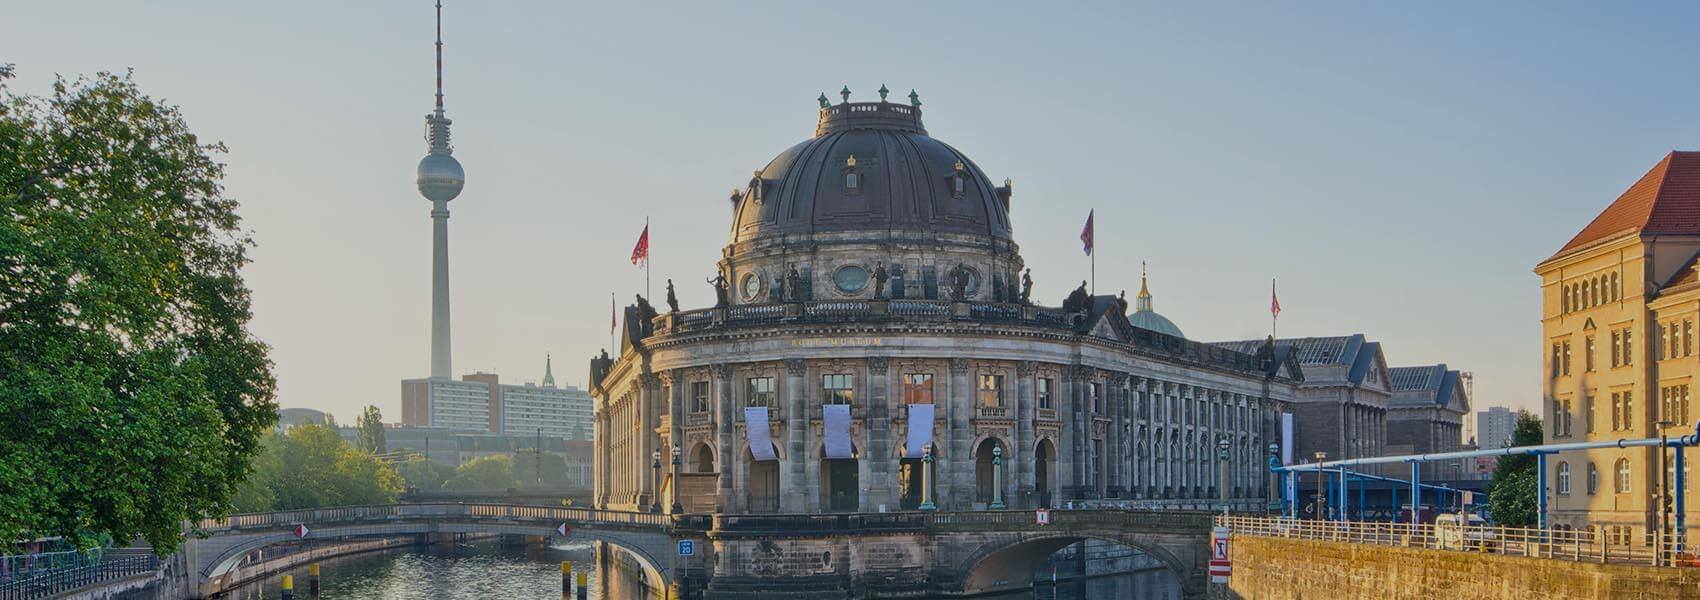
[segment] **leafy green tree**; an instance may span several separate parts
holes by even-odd
[[[43,535],[88,541],[103,534],[122,541],[142,536],[160,553],[171,553],[183,539],[182,522],[225,514],[264,433],[275,421],[274,382],[266,346],[249,333],[250,293],[241,276],[252,239],[240,228],[236,202],[222,194],[223,165],[213,158],[225,148],[196,138],[176,108],[144,95],[127,73],[56,81],[49,96],[19,95],[4,88],[14,68],[0,64],[0,546]]]
[[[523,449],[516,452],[513,457],[514,474],[523,487],[559,488],[566,485],[567,477],[567,465],[565,459],[558,454],[527,449]]]
[[[513,459],[506,455],[489,455],[476,458],[458,467],[453,477],[444,484],[444,488],[455,489],[502,490],[518,487],[519,482],[515,474]]]
[[[376,406],[368,405],[357,420],[359,447],[364,450],[374,453],[384,453],[386,444],[385,431],[380,411]]]
[[[255,459],[255,472],[238,490],[234,507],[240,513],[350,505],[391,503],[402,490],[402,479],[395,469],[372,454],[354,447],[343,440],[334,429],[323,425],[302,425],[290,429],[287,434],[270,436],[262,446],[264,451]]]
[[[1537,525],[1537,461],[1533,455],[1509,455],[1498,458],[1488,498],[1490,514],[1499,525],[1521,527]],[[1542,425],[1539,418],[1526,411],[1520,411],[1512,438],[1512,446],[1529,446],[1542,444],[1543,439]]]
[[[408,488],[416,488],[422,490],[429,491],[442,489],[445,482],[456,474],[454,469],[430,460],[420,454],[410,453],[396,463],[396,468]]]

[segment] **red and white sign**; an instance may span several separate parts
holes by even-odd
[[[1231,573],[1231,564],[1229,552],[1229,536],[1230,532],[1227,527],[1216,527],[1212,529],[1211,548],[1211,559],[1209,563],[1209,573],[1212,583],[1226,584]]]
[[[303,525],[298,525],[294,530],[294,534],[299,538],[304,538],[310,533],[310,529]]]
[[[570,531],[570,527],[565,523],[561,523],[556,529],[558,534],[563,537],[567,537]]]
[[[1035,514],[1036,524],[1041,525],[1049,525],[1051,522],[1051,515],[1049,509],[1038,509]]]

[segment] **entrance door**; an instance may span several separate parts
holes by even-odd
[[[858,465],[856,459],[824,459],[822,464],[823,504],[829,512],[855,512],[858,508],[859,493],[858,486]]]
[[[917,510],[922,502],[922,476],[924,472],[921,458],[911,459],[906,458],[901,460],[899,473],[901,494],[900,499],[900,508],[904,510]]]
[[[770,513],[779,511],[779,461],[757,461],[746,451],[745,456],[749,471],[747,486],[749,511],[753,513]]]
[[[1040,508],[1050,508],[1052,504],[1050,486],[1053,451],[1049,440],[1042,440],[1038,445],[1035,451],[1035,492]]]

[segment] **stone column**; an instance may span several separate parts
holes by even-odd
[[[807,486],[804,467],[808,462],[805,449],[808,421],[805,409],[807,392],[805,385],[806,362],[801,359],[789,359],[785,361],[786,370],[785,391],[787,434],[786,466],[790,476],[781,479],[781,511],[793,513],[808,512],[810,503],[807,493]]]
[[[735,503],[735,469],[733,465],[737,462],[734,424],[737,418],[738,406],[730,364],[718,364],[712,368],[714,395],[713,415],[715,431],[716,460],[713,466],[717,473],[716,511],[723,513],[731,511]]]
[[[936,502],[948,510],[966,510],[971,508],[975,494],[974,479],[975,463],[969,447],[972,441],[972,433],[970,416],[975,406],[973,389],[969,374],[969,361],[958,357],[950,362],[949,419],[949,449],[942,462],[945,466],[942,481],[950,482]]]
[[[605,508],[607,500],[608,486],[607,476],[608,460],[608,443],[606,419],[606,410],[601,406],[594,407],[593,432],[594,443],[593,450],[593,480],[594,496],[593,507],[598,508]]]
[[[1015,508],[1035,508],[1036,504],[1033,498],[1035,487],[1035,468],[1034,457],[1035,447],[1033,423],[1036,417],[1036,363],[1024,361],[1017,364],[1017,386],[1014,441],[1011,450],[1015,483],[1015,494],[1009,504]]]
[[[688,378],[682,369],[673,369],[659,374],[659,382],[665,392],[657,396],[666,405],[662,407],[669,416],[666,447],[660,448],[663,456],[662,478],[677,477],[671,466],[671,450],[677,447],[681,453],[681,461],[688,460],[684,434],[686,423],[686,408],[685,397]],[[668,496],[660,500],[664,510],[679,502],[677,498],[679,482],[675,479],[671,484]]]
[[[660,441],[655,432],[659,425],[659,412],[660,404],[659,379],[654,373],[645,373],[640,376],[638,429],[636,433],[640,442],[640,452],[643,469],[643,474],[640,478],[640,499],[646,510],[658,502],[658,489],[660,474],[653,466],[653,453],[660,449]],[[668,457],[663,456],[661,460],[666,461]]]
[[[859,488],[868,492],[861,494],[860,505],[862,510],[877,510],[878,504],[886,504],[891,511],[897,508],[894,473],[896,462],[894,457],[891,427],[890,372],[888,358],[880,356],[867,358],[867,384],[868,391],[864,422],[868,425],[862,429],[866,435],[866,440],[860,452],[859,469],[862,474],[859,483]]]
[[[1112,373],[1109,378],[1105,393],[1109,402],[1111,421],[1108,427],[1105,444],[1107,456],[1101,460],[1107,465],[1105,487],[1108,497],[1119,498],[1127,497],[1124,492],[1127,488],[1125,471],[1130,464],[1126,452],[1127,400],[1129,395],[1126,389],[1128,375],[1124,373]]]

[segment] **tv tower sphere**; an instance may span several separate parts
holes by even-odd
[[[433,152],[421,159],[417,169],[417,186],[420,192],[425,198],[434,202],[447,202],[457,197],[464,187],[464,170],[458,161],[450,154]]]

